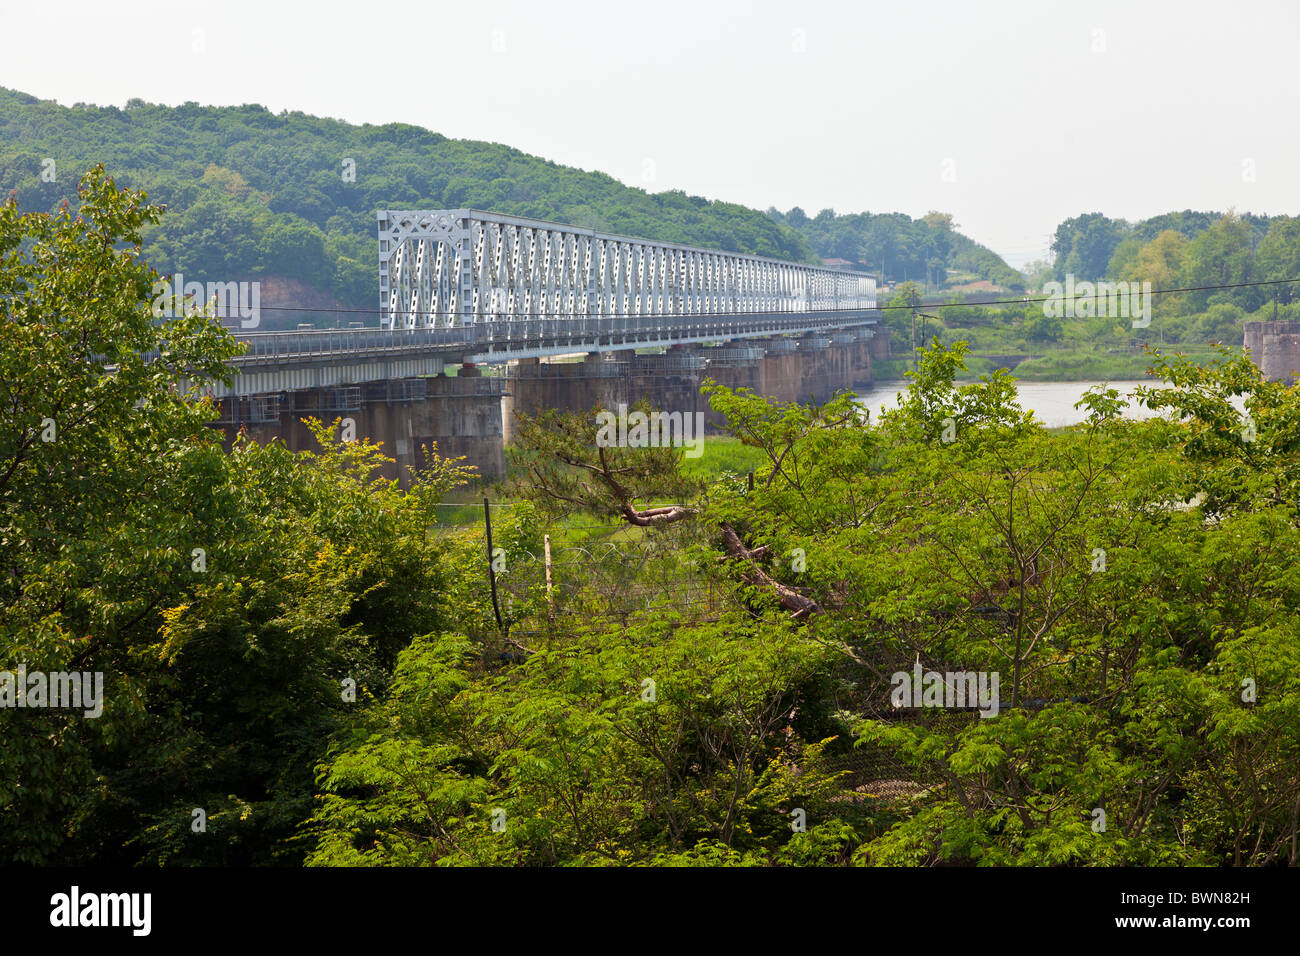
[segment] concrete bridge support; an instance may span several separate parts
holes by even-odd
[[[423,445],[445,457],[465,457],[485,479],[499,479],[505,474],[501,411],[504,379],[483,377],[480,369],[470,366],[461,368],[458,377],[439,376],[333,388],[319,388],[244,399],[222,399],[223,417],[221,423],[227,448],[241,429],[256,441],[282,440],[291,450],[318,450],[317,443],[302,419],[312,417],[328,423],[338,419],[351,422],[356,437],[382,443],[384,454],[394,460],[381,471],[385,477],[398,479],[403,488],[409,485],[408,466],[418,469],[424,464]]]
[[[533,414],[545,408],[584,412],[598,404],[611,409],[645,399],[658,409],[687,413],[704,412],[710,428],[721,427],[721,418],[713,413],[699,389],[707,379],[732,388],[749,388],[758,394],[777,401],[824,402],[841,390],[870,386],[872,380],[871,361],[873,340],[853,331],[798,339],[778,338],[769,341],[737,340],[716,348],[696,345],[674,346],[662,354],[638,355],[629,350],[587,356],[584,362],[521,362],[508,368],[509,392],[504,411],[510,420],[516,410]],[[507,443],[513,436],[513,420],[505,424]]]
[[[1294,385],[1300,373],[1300,321],[1288,320],[1272,321],[1248,322],[1244,324],[1244,346],[1250,353],[1253,360],[1269,381],[1284,381]]]
[[[507,365],[504,376],[484,376],[482,366],[463,364],[457,374],[295,391],[249,398],[223,398],[223,426],[228,444],[240,429],[259,442],[280,439],[292,450],[315,449],[315,440],[301,419],[312,416],[329,423],[337,418],[351,420],[356,436],[383,443],[384,454],[396,460],[383,473],[408,485],[408,467],[422,466],[424,445],[446,457],[464,457],[485,479],[496,480],[505,475],[504,447],[514,440],[516,411],[534,414],[545,408],[584,412],[598,405],[612,409],[644,399],[664,411],[706,414],[706,426],[715,431],[723,424],[699,391],[708,378],[732,388],[748,388],[765,397],[786,402],[826,401],[838,391],[868,386],[872,383],[872,358],[889,345],[882,329],[874,338],[865,330],[766,340],[736,340],[717,347],[678,345],[661,354],[638,355],[632,349],[590,354],[579,360],[543,362],[529,357]]]

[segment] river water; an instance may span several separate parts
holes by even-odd
[[[1131,394],[1138,385],[1162,385],[1158,379],[1148,379],[1142,381],[1088,382],[1017,382],[1020,407],[1034,410],[1036,419],[1048,427],[1059,427],[1079,423],[1086,418],[1087,410],[1073,408],[1084,393],[1096,385],[1104,384],[1115,389],[1130,402],[1124,416],[1136,419],[1153,417],[1156,413],[1138,404]],[[907,388],[907,382],[889,382],[856,393],[871,410],[871,421],[878,421],[882,409],[897,408],[897,394]]]

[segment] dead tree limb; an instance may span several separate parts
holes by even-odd
[[[723,522],[719,527],[722,534],[724,546],[730,556],[746,564],[747,568],[742,574],[747,583],[765,588],[773,593],[782,607],[793,612],[792,619],[799,620],[821,612],[823,608],[813,599],[773,578],[758,562],[757,558],[767,552],[765,547],[753,549],[746,547],[732,526]]]

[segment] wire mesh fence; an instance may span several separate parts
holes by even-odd
[[[492,575],[512,645],[523,650],[546,645],[558,635],[577,632],[599,621],[624,624],[646,614],[670,614],[684,626],[712,619],[745,606],[745,585],[715,571],[707,573],[683,558],[679,541],[653,538],[617,539],[628,530],[621,522],[588,519],[562,520],[548,526],[550,548],[514,548],[502,552]],[[872,799],[890,802],[922,797],[942,790],[949,783],[936,771],[915,767],[887,746],[864,742],[848,750],[828,757],[830,770],[844,773],[838,780],[845,800],[857,802]],[[897,710],[887,704],[888,693],[878,693],[877,681],[862,682],[862,673],[843,673],[853,690],[844,702],[850,713],[941,732],[956,731],[979,719],[977,712],[935,709]],[[465,516],[469,504],[450,504]],[[478,506],[478,521],[484,521],[485,510]],[[493,567],[485,548],[484,562]],[[512,650],[502,655],[515,661]]]

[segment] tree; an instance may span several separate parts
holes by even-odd
[[[407,495],[373,475],[383,456],[369,443],[337,443],[328,427],[318,427],[319,455],[241,441],[227,455],[209,425],[216,409],[185,382],[230,379],[226,364],[239,347],[212,317],[179,309],[171,319],[154,315],[156,273],[139,261],[142,228],[160,217],[143,194],[118,189],[99,166],[82,178],[79,214],[20,214],[12,200],[0,209],[0,389],[0,670],[102,675],[101,711],[0,708],[6,746],[0,754],[0,857],[12,862],[249,864],[293,861],[301,852],[291,841],[312,807],[314,767],[347,707],[340,681],[381,693],[399,651],[413,635],[441,628],[448,612],[443,595],[454,590],[428,532],[437,498],[464,478],[460,466],[435,457]],[[207,831],[196,839],[194,809],[204,812]]]
[[[699,483],[682,474],[680,465],[685,449],[657,442],[640,448],[604,441],[599,420],[605,410],[597,406],[588,416],[578,416],[547,408],[535,416],[519,413],[513,463],[518,485],[528,490],[547,512],[555,515],[574,513],[605,516],[615,515],[631,524],[646,527],[666,524],[691,518],[697,511],[689,502],[701,489]],[[628,422],[638,413],[651,423],[657,411],[642,401],[629,410]],[[648,504],[666,499],[677,502],[665,505]]]
[[[121,638],[157,609],[179,564],[179,553],[158,535],[154,522],[168,526],[168,510],[151,511],[150,492],[167,479],[154,450],[163,446],[183,453],[202,431],[203,409],[185,402],[173,385],[182,376],[228,378],[223,362],[236,352],[232,341],[202,317],[185,316],[159,324],[150,313],[154,275],[139,263],[141,229],[159,217],[142,195],[118,190],[100,166],[80,180],[81,214],[20,214],[13,198],[0,207],[0,561],[0,644],[8,671],[23,663],[33,671],[89,670],[104,673],[106,703],[100,724],[58,711],[0,711],[11,745],[0,758],[0,810],[15,824],[0,839],[0,851],[8,860],[47,862],[66,838],[66,817],[77,809],[77,795],[100,741],[135,724],[142,706],[126,674],[131,651]]]
[[[1127,236],[1115,247],[1106,269],[1106,277],[1112,280],[1120,280],[1127,269],[1137,258],[1143,245],[1142,241],[1134,236]]]
[[[1278,217],[1270,225],[1267,233],[1259,245],[1257,257],[1257,271],[1261,279],[1276,282],[1300,278],[1300,217]],[[1271,291],[1284,303],[1290,303],[1300,298],[1300,282],[1291,282],[1274,287]]]
[[[1078,280],[1095,280],[1104,278],[1112,256],[1118,244],[1132,228],[1124,220],[1113,220],[1099,213],[1090,213],[1066,220],[1057,227],[1051,248],[1055,258],[1057,279],[1063,281],[1067,275],[1073,275]]]
[[[1064,334],[1064,328],[1061,318],[1039,314],[1034,316],[1027,320],[1024,326],[1024,333],[1027,340],[1036,343],[1051,343],[1058,342]]]
[[[1136,257],[1127,261],[1120,274],[1121,280],[1133,283],[1150,283],[1153,291],[1178,288],[1185,274],[1190,242],[1180,233],[1170,230],[1164,230],[1140,248]],[[1185,309],[1185,294],[1162,294],[1153,297],[1153,314],[1165,321],[1172,316],[1181,314]]]
[[[1225,286],[1250,282],[1254,276],[1254,260],[1250,227],[1234,212],[1228,212],[1189,244],[1182,280],[1187,287]],[[1197,312],[1203,311],[1211,301],[1235,301],[1251,312],[1263,298],[1257,288],[1219,291],[1208,290],[1187,293],[1188,309]]]
[[[886,327],[890,330],[891,351],[895,353],[909,353],[915,344],[913,325],[915,321],[914,310],[921,306],[923,297],[921,285],[912,281],[907,281],[897,286],[893,297],[889,300],[885,314]]]

